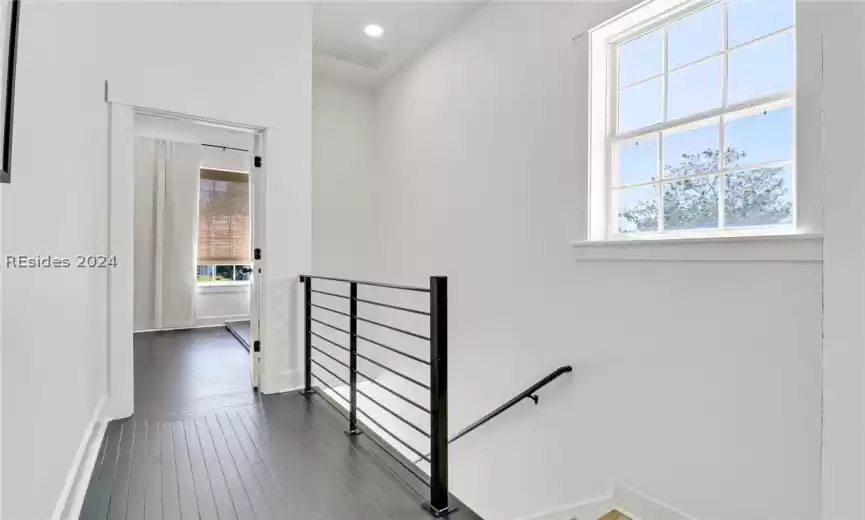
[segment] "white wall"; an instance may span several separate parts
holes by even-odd
[[[865,82],[865,5],[854,2],[819,2],[825,15],[823,21],[825,168],[824,318],[823,373],[824,387],[823,520],[865,518],[865,414],[865,329],[862,325],[862,317],[865,313],[865,238],[861,231],[865,216],[865,178],[859,149],[865,140],[865,102],[861,95]]]
[[[375,183],[370,180],[375,174],[374,153],[374,99],[372,91],[335,82],[316,75],[313,85],[312,128],[313,142],[313,267],[315,274],[359,278],[368,277],[366,254],[370,251],[369,244],[375,220]]]
[[[228,288],[216,288],[222,290],[212,290],[208,287],[199,287],[194,301],[195,326],[221,325],[228,321],[249,320],[250,300],[250,293],[248,285]]]
[[[103,98],[105,43],[101,29],[106,23],[99,5],[26,2],[22,7],[11,184],[0,187],[2,211],[2,255],[52,255],[60,257],[107,253],[107,207],[106,140],[107,114]],[[7,519],[49,519],[52,514],[87,428],[105,391],[107,272],[101,269],[8,269],[4,264],[2,300],[3,388],[3,509],[0,517]]]
[[[267,393],[295,387],[300,383],[297,315],[297,275],[310,269],[311,217],[310,159],[311,51],[311,14],[309,5],[289,3],[232,3],[210,2],[132,3],[119,2],[107,5],[110,15],[110,44],[109,99],[117,103],[153,108],[268,129],[264,140],[266,184],[264,205],[265,221],[275,223],[264,227],[262,272],[262,356],[265,363],[261,390]],[[131,363],[120,366],[120,381],[131,381]],[[125,353],[131,350],[131,342],[111,346]]]
[[[579,260],[569,242],[586,236],[587,42],[570,38],[622,9],[610,3],[573,3],[491,3],[384,86],[378,94],[378,153],[374,181],[379,215],[370,249],[378,278],[423,284],[429,274],[447,274],[450,286],[451,431],[456,431],[562,364],[572,364],[575,372],[542,391],[537,408],[528,402],[452,446],[455,493],[489,519],[516,519],[609,494],[613,483],[628,485],[701,520],[815,519],[820,510],[821,400],[821,268],[818,255],[742,261],[733,258],[691,262],[675,255],[663,261]],[[740,245],[747,257],[763,245]]]
[[[283,3],[229,4],[26,2],[22,9],[14,145],[13,183],[0,188],[2,254],[71,256],[108,253],[107,111],[104,101],[104,80],[110,81],[109,97],[112,101],[272,128],[269,134],[268,218],[280,223],[268,229],[265,244],[274,269],[264,273],[264,313],[269,325],[263,333],[263,355],[273,357],[264,375],[263,392],[291,387],[297,363],[295,329],[286,325],[296,291],[296,275],[310,268],[310,112],[311,26],[309,5]],[[2,297],[3,501],[3,519],[50,519],[99,402],[106,394],[106,359],[119,360],[122,369],[112,373],[112,384],[131,386],[131,312],[117,312],[130,326],[106,355],[107,272],[95,269],[14,270],[4,268]],[[131,388],[113,389],[125,402],[111,410],[131,410]],[[132,306],[131,284],[118,284],[129,292],[125,305]],[[130,254],[119,257],[117,262],[131,264]],[[114,201],[131,207],[131,197]]]

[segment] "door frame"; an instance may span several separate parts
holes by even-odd
[[[116,266],[108,271],[107,298],[107,328],[108,348],[106,354],[106,387],[107,398],[105,414],[108,418],[121,418],[130,416],[134,411],[133,334],[134,322],[134,162],[135,120],[136,114],[172,119],[252,133],[256,143],[255,154],[262,156],[268,128],[243,123],[223,121],[148,107],[130,105],[108,101],[108,252],[118,260]],[[266,180],[266,168],[251,168],[250,175],[255,174],[255,184],[260,187],[252,194],[254,237],[254,247],[263,247],[265,206],[264,187]],[[264,359],[250,348],[252,385],[258,388]],[[250,292],[251,313],[253,297],[259,303],[262,284],[253,282]],[[262,262],[254,263],[256,281],[261,282]],[[263,322],[263,313],[256,305],[256,321],[260,326]],[[261,336],[256,327],[254,339]]]
[[[262,167],[264,158],[264,131],[253,134],[252,160],[249,175],[251,224],[250,229],[252,250],[251,254],[252,272],[250,278],[249,305],[250,333],[249,344],[251,381],[254,390],[258,391],[261,386],[261,354],[260,350],[261,338],[261,295],[263,262],[256,258],[256,252],[263,250],[264,226],[264,185],[264,168]]]

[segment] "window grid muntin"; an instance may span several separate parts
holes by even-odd
[[[610,40],[614,62],[611,70],[613,77],[610,101],[613,116],[610,127],[614,130],[608,134],[606,150],[608,161],[612,168],[607,176],[607,235],[644,235],[664,233],[664,207],[663,182],[674,182],[681,179],[719,176],[718,225],[711,229],[715,231],[729,229],[725,224],[725,209],[726,179],[728,175],[769,167],[785,166],[790,168],[793,181],[789,189],[793,203],[792,223],[796,223],[797,209],[795,150],[796,121],[795,112],[795,48],[795,32],[796,22],[794,10],[793,24],[730,47],[728,26],[729,0],[717,0],[695,5],[676,14],[647,25],[621,38]],[[725,116],[743,114],[763,106],[770,110],[792,105],[794,112],[792,128],[793,149],[792,157],[787,160],[752,165],[742,168],[726,169],[726,161],[724,128]],[[728,102],[729,53],[753,45],[788,32],[793,32],[794,52],[794,82],[792,90],[782,91],[747,99],[730,106]],[[719,118],[719,170],[669,178],[663,176],[663,132],[715,117]],[[720,107],[668,121],[667,116],[668,109],[667,88],[669,74],[714,58],[723,55],[722,92],[722,102]],[[668,55],[668,29],[671,24],[719,3],[723,5],[722,13],[723,51],[702,57],[667,71]],[[632,129],[623,134],[619,134],[619,93],[623,90],[658,78],[662,78],[662,121],[647,127]],[[657,30],[662,31],[662,72],[624,86],[619,85],[620,50],[621,46]],[[653,231],[620,232],[617,225],[618,208],[616,192],[624,189],[657,184],[658,202],[658,228]],[[618,156],[615,152],[615,147],[618,143],[647,137],[657,133],[658,143],[656,166],[656,180],[624,185],[613,185],[613,179],[618,176]],[[694,230],[678,230],[671,233],[687,233]],[[773,227],[768,225],[753,226],[761,229]],[[749,226],[735,226],[737,230]]]

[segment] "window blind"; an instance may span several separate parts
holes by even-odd
[[[198,264],[250,264],[249,192],[248,173],[207,169],[201,168],[200,175],[198,241]]]

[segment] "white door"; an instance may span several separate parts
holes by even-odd
[[[262,170],[263,152],[263,134],[257,133],[254,138],[252,167],[250,173],[250,185],[251,245],[253,249],[250,297],[250,334],[251,378],[253,389],[258,390],[260,386],[261,374],[261,329],[260,311],[262,268],[263,263],[261,243],[264,235],[263,230],[264,217],[263,210],[264,191]]]

